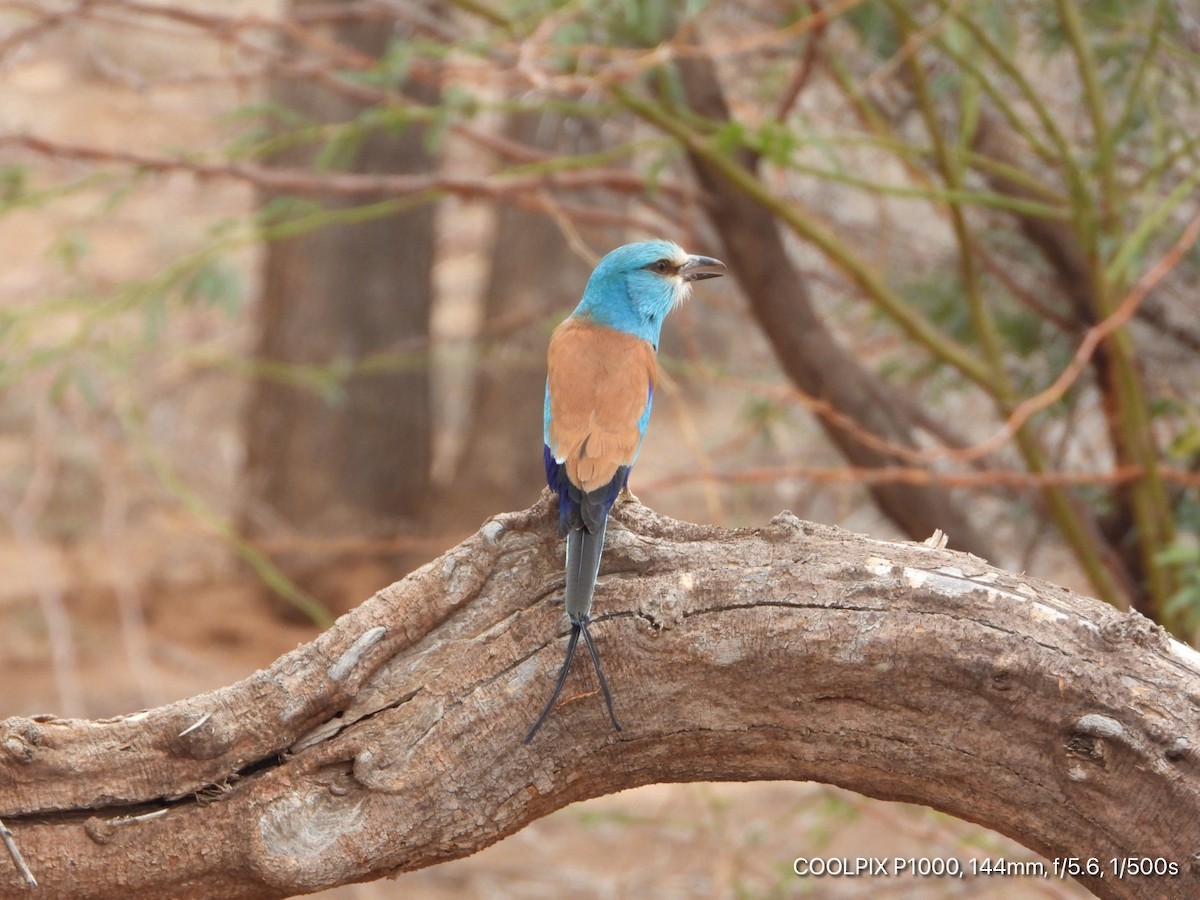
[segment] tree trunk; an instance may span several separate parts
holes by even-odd
[[[268,244],[258,357],[261,369],[247,415],[246,493],[242,515],[252,535],[266,537],[294,532],[326,538],[393,535],[400,526],[419,529],[425,519],[430,480],[431,404],[427,358],[432,297],[433,208],[425,206],[367,221],[329,225]],[[356,152],[352,171],[370,173],[410,173],[430,171],[434,163],[424,144],[424,128],[413,125],[398,133],[369,132]],[[366,107],[311,80],[278,75],[270,85],[271,101],[317,124],[351,123]],[[333,28],[331,38],[374,58],[385,52],[393,31],[372,21],[351,21]],[[307,367],[325,373],[348,372],[328,396],[279,372],[281,367]],[[271,161],[282,166],[313,167],[316,149],[306,144],[280,151]],[[388,199],[383,193],[373,197],[320,197],[322,208],[333,212]],[[306,568],[320,567],[322,560],[294,555],[277,559],[288,573],[304,581]],[[264,207],[280,199],[278,194],[266,193]],[[293,8],[304,6],[308,0],[293,0]]]
[[[549,215],[507,205],[499,207],[484,306],[482,352],[470,419],[470,438],[463,453],[447,507],[469,516],[472,523],[488,513],[525,504],[546,483],[542,454],[542,401],[546,376],[545,353],[547,335],[541,327],[570,311],[579,300],[593,266],[570,247],[559,225]],[[601,147],[597,122],[566,118],[554,113],[517,113],[509,123],[508,136],[523,144],[566,155],[593,152]],[[582,237],[603,253],[620,241],[615,229],[583,229]],[[617,201],[607,192],[595,191],[576,199],[595,207],[614,206]],[[520,330],[495,334],[520,322]]]
[[[866,432],[902,446],[915,448],[917,427],[910,412],[912,403],[860,364],[838,342],[813,305],[804,276],[792,264],[773,216],[695,154],[689,156],[697,178],[708,194],[707,214],[722,240],[722,256],[742,288],[785,373],[806,394],[824,400]],[[944,486],[897,483],[870,485],[869,491],[879,509],[908,536],[922,540],[939,528],[949,536],[952,547],[994,559],[995,546],[974,526],[962,504]],[[729,112],[711,61],[698,51],[678,60],[684,94],[692,111],[714,121],[729,121]],[[836,422],[821,417],[820,426],[850,464],[866,468],[886,468],[895,461]],[[742,166],[756,174],[759,158],[747,149],[740,152]]]
[[[669,520],[630,500],[615,509],[593,626],[625,730],[612,732],[587,665],[576,665],[561,703],[530,746],[520,740],[548,695],[563,652],[562,557],[549,497],[528,511],[495,517],[461,545],[365,602],[318,638],[236,685],[147,712],[101,721],[13,718],[0,723],[0,813],[47,897],[279,897],[382,876],[468,855],[571,802],[655,781],[815,779],[884,799],[918,802],[999,830],[1049,858],[1080,861],[1082,883],[1103,898],[1186,898],[1200,894],[1195,838],[1200,831],[1200,656],[1145,619],[1030,578],[1004,573],[964,553],[868,539],[781,515],[764,528],[730,531]],[[1118,877],[1113,859],[1173,867],[1174,876]],[[13,895],[20,884],[14,867],[0,866],[0,894]]]

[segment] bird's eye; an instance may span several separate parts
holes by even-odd
[[[665,259],[659,259],[650,266],[651,270],[657,274],[664,275],[671,271],[671,265],[669,261]]]

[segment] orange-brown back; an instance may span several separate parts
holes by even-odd
[[[657,362],[653,347],[646,340],[571,316],[553,332],[548,351],[549,445],[556,458],[565,463],[568,480],[588,492],[610,483],[619,467],[632,465],[643,437],[639,427],[657,379]]]

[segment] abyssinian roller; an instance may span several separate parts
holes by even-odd
[[[689,254],[670,241],[656,240],[623,245],[606,255],[593,270],[577,308],[553,333],[549,346],[544,415],[544,454],[548,486],[558,496],[560,533],[566,536],[565,608],[571,627],[565,658],[549,702],[523,741],[529,743],[550,714],[565,683],[581,635],[589,651],[613,727],[621,730],[589,625],[609,511],[626,484],[646,431],[658,372],[656,355],[664,317],[687,297],[694,281],[721,276],[725,265],[717,259]]]

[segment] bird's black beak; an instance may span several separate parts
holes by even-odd
[[[714,258],[693,255],[688,257],[680,270],[685,281],[689,282],[722,276],[726,267],[724,263]]]

